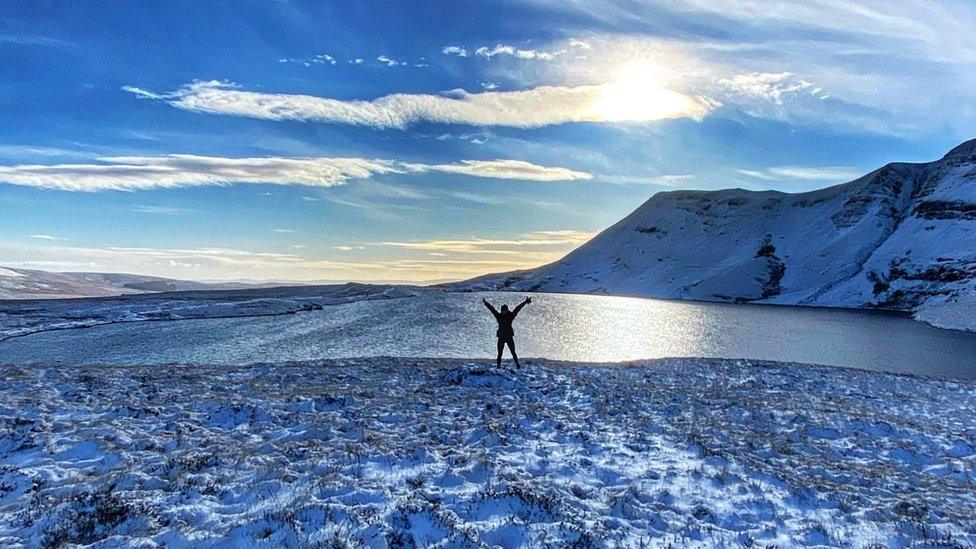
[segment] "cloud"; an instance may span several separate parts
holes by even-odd
[[[49,240],[66,240],[63,238],[61,238],[50,235],[44,234],[33,234],[29,237],[34,239]]]
[[[729,90],[733,94],[737,94],[752,99],[761,99],[781,106],[785,98],[803,92],[815,97],[823,99],[829,98],[821,87],[802,79],[796,79],[794,74],[789,72],[781,72],[779,73],[753,73],[737,75],[730,78],[719,79],[718,83]]]
[[[797,166],[777,166],[763,170],[737,169],[735,171],[747,176],[768,181],[787,179],[815,181],[825,181],[844,182],[854,180],[863,174],[854,167],[838,166],[815,167]]]
[[[177,154],[157,157],[111,157],[101,159],[102,163],[92,164],[17,165],[0,167],[0,181],[12,184],[72,191],[136,190],[245,183],[265,183],[285,185],[332,186],[341,184],[351,179],[364,179],[376,174],[400,171],[389,161],[354,158],[231,158],[184,155]]]
[[[486,161],[464,160],[456,164],[424,165],[416,165],[418,171],[432,171],[487,178],[536,181],[556,181],[589,180],[593,178],[592,174],[559,167],[545,167],[518,160],[496,160]]]
[[[213,157],[175,154],[155,157],[112,157],[100,159],[102,163],[0,166],[0,182],[18,185],[71,191],[134,190],[256,183],[325,187],[340,185],[350,180],[364,180],[380,174],[412,174],[438,172],[489,178],[540,181],[567,181],[591,179],[591,174],[560,167],[541,166],[518,160],[464,161],[454,164],[437,164],[433,165],[377,159],[330,157],[290,158],[283,157],[237,158]],[[386,186],[376,192],[395,192],[396,187]]]
[[[971,99],[976,85],[976,4],[969,0],[811,0],[803,2],[784,0],[526,0],[544,7],[558,21],[560,12],[577,22],[579,28],[599,29],[600,34],[587,35],[586,62],[574,62],[569,54],[552,63],[568,79],[589,80],[632,60],[646,58],[671,69],[675,82],[670,87],[722,100],[730,111],[737,110],[751,117],[782,121],[794,126],[841,133],[880,134],[918,140],[953,134],[952,140],[970,138],[976,119]]]
[[[575,38],[570,38],[569,43],[570,47],[576,47],[585,50],[589,50],[593,47],[589,43]]]
[[[137,205],[132,207],[132,211],[140,213],[158,214],[167,215],[179,215],[193,211],[186,208],[161,206],[145,205]]]
[[[481,145],[486,143],[493,137],[492,133],[485,131],[478,131],[476,132],[464,133],[458,134],[446,133],[436,136],[435,139],[439,141],[448,141],[454,139],[461,141],[467,141],[476,145]]]
[[[459,57],[467,57],[468,53],[466,49],[462,47],[458,46],[444,46],[442,49],[442,53],[445,55],[455,55]]]
[[[390,67],[399,66],[397,65],[406,66],[408,63],[405,61],[398,61],[385,55],[379,55],[376,60]]]
[[[483,46],[474,49],[474,55],[490,59],[497,56],[510,56],[518,59],[551,61],[566,53],[568,49],[562,49],[550,51],[531,49],[523,49],[516,46],[504,44],[497,44],[492,47]],[[442,53],[446,55],[452,55],[460,57],[468,57],[469,53],[465,47],[454,45],[442,47]],[[581,50],[588,50],[592,48],[590,44],[572,37],[567,43],[569,48],[577,48]]]
[[[551,52],[529,49],[521,49],[515,46],[509,45],[498,44],[491,48],[485,47],[480,47],[475,50],[475,55],[483,57],[490,58],[501,55],[514,57],[520,59],[532,59],[550,61],[565,53],[565,49]]]
[[[276,228],[271,232],[278,233],[296,233],[297,231],[293,229]]]
[[[694,180],[695,176],[691,174],[665,174],[650,178],[649,182],[654,184],[666,186],[678,186]]]
[[[630,184],[653,185],[675,187],[683,185],[695,180],[694,174],[668,174],[643,176],[637,175],[625,175],[601,174],[596,176],[596,179],[601,182],[620,184]]]
[[[337,61],[334,57],[326,53],[307,58],[279,58],[277,62],[285,64],[289,63],[302,65],[306,67],[310,67],[313,65],[336,65]]]
[[[5,43],[19,45],[42,46],[63,48],[74,47],[74,43],[41,35],[33,34],[0,33],[0,44]]]
[[[563,253],[591,239],[596,233],[584,231],[568,230],[550,230],[524,234],[515,239],[498,239],[478,238],[456,239],[437,239],[417,241],[389,241],[377,243],[378,245],[443,253],[481,254],[500,255],[516,255],[525,254],[527,249],[537,248],[544,248],[553,249],[557,252]]]
[[[187,279],[237,280],[350,281],[373,282],[424,282],[465,279],[491,272],[531,268],[559,258],[568,248],[561,250],[526,251],[521,254],[497,255],[493,254],[467,255],[455,257],[453,253],[435,252],[442,255],[428,256],[426,251],[418,251],[419,258],[398,257],[357,261],[341,261],[302,256],[287,252],[261,252],[220,247],[164,248],[112,246],[102,247],[74,247],[54,245],[21,245],[0,241],[0,264],[13,268],[80,269],[99,272],[124,272]],[[287,250],[302,250],[289,246]]]
[[[139,87],[125,85],[127,86],[122,86],[122,90],[133,94],[140,98],[149,99],[159,100],[166,99],[166,95],[157,94],[141,88]]]
[[[54,157],[58,156],[63,157],[92,157],[91,153],[74,150],[55,147],[33,146],[22,145],[0,144],[0,157],[12,157],[21,159],[26,156],[35,157]]]
[[[791,166],[771,167],[768,172],[774,176],[784,177],[796,179],[833,181],[850,181],[858,177],[863,174],[853,167],[813,167]]]
[[[683,118],[701,119],[715,108],[715,102],[662,87],[649,80],[631,82],[573,86],[545,86],[516,91],[470,93],[460,89],[441,95],[421,94],[393,94],[370,100],[343,100],[307,95],[266,93],[241,90],[236,84],[216,81],[199,81],[185,85],[174,92],[159,94],[132,87],[122,88],[144,99],[162,100],[179,109],[210,114],[242,116],[261,119],[311,121],[383,128],[403,128],[421,122],[530,128],[575,122],[636,122]]]

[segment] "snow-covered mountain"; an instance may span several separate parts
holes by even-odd
[[[89,297],[102,297],[155,292],[252,288],[257,286],[253,284],[237,283],[204,283],[148,276],[114,273],[94,273],[78,272],[60,273],[25,269],[0,267],[0,300],[13,299],[35,299]]]
[[[849,183],[805,193],[756,192],[739,189],[715,191],[678,191],[657,193],[635,211],[559,261],[533,270],[485,276],[459,284],[457,288],[618,294],[684,299],[894,309],[914,312],[916,318],[940,326],[976,330],[976,140],[972,140],[956,147],[935,163],[892,163]]]

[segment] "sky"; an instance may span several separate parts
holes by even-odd
[[[934,161],[958,143],[976,137],[976,2],[955,0],[808,0],[653,0],[399,1],[69,2],[10,0],[0,14],[0,266],[60,271],[123,272],[198,280],[429,282],[532,267],[556,260],[633,210],[658,191],[739,188],[801,192],[848,181],[892,161]]]

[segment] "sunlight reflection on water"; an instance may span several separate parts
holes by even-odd
[[[938,329],[895,315],[863,311],[682,302],[635,298],[537,293],[516,321],[516,340],[520,356],[579,361],[607,362],[671,356],[691,356],[762,359],[814,363],[907,373],[976,378],[976,335]],[[155,364],[182,362],[209,363],[240,363],[363,356],[488,357],[495,352],[494,321],[480,302],[485,296],[496,305],[518,303],[526,294],[500,293],[431,293],[409,298],[358,302],[285,316],[118,324],[87,329],[43,333],[0,343],[0,362],[37,362]]]

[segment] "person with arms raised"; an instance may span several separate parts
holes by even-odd
[[[496,310],[486,299],[483,299],[483,303],[493,315],[498,324],[498,328],[496,332],[497,342],[497,351],[496,366],[500,367],[504,348],[507,345],[517,368],[521,366],[515,348],[513,322],[520,311],[525,305],[531,303],[531,298],[528,297],[511,311],[508,306],[503,304],[500,311]]]

